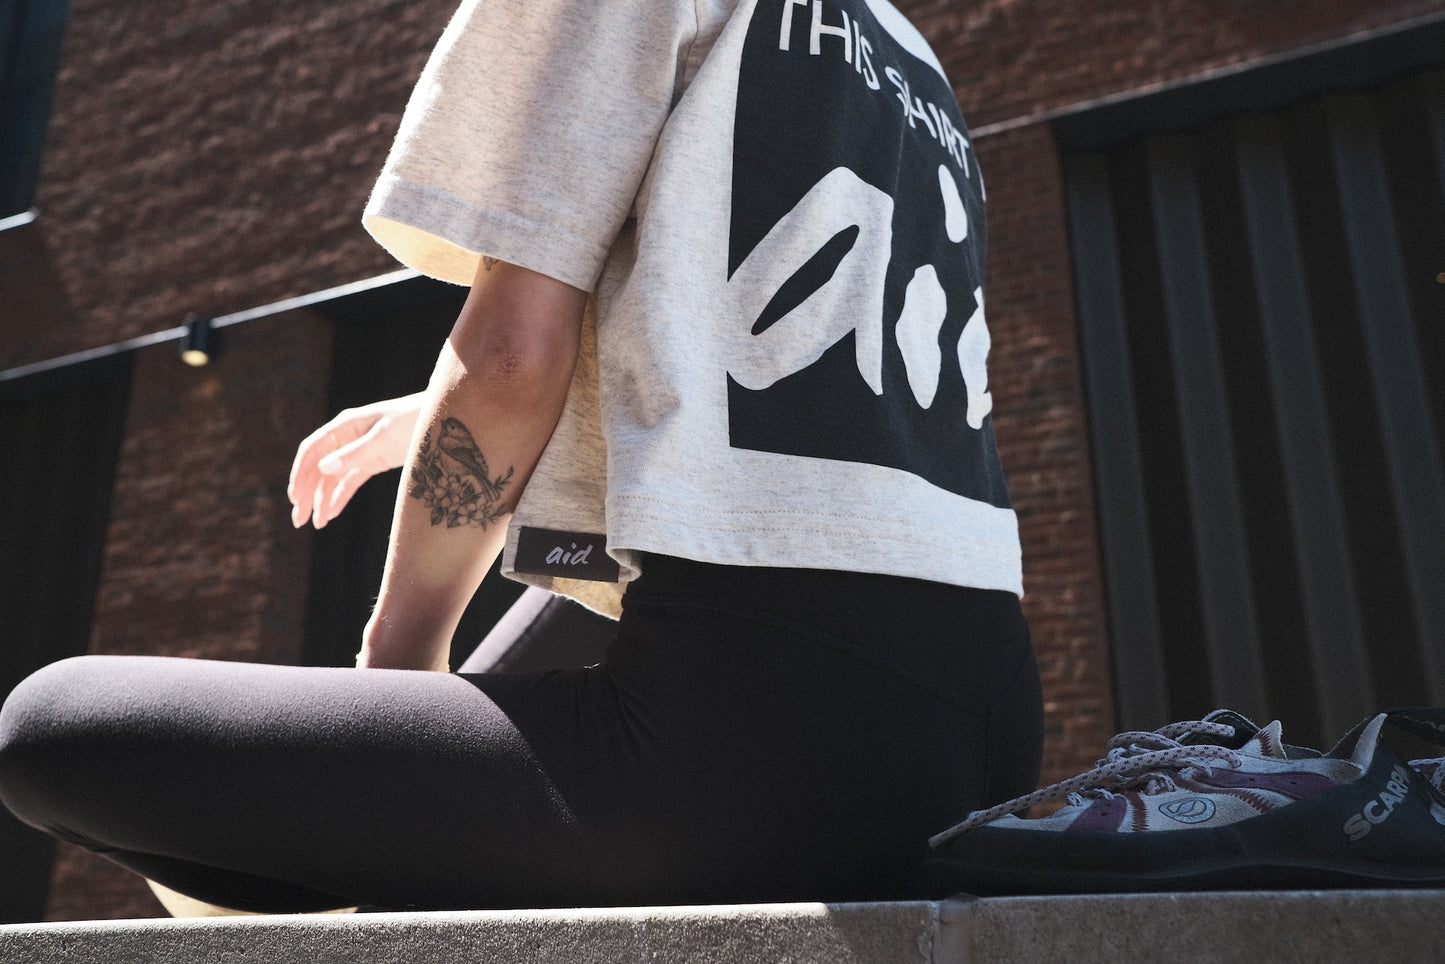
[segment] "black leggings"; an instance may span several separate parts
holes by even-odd
[[[481,675],[286,667],[147,657],[84,657],[51,665],[20,684],[0,712],[0,798],[22,819],[201,900],[245,910],[300,911],[352,905],[439,909],[816,900],[908,899],[926,896],[925,839],[974,809],[1032,789],[1038,774],[1042,727],[1038,676],[1024,622],[1014,596],[891,577],[820,571],[732,569],[655,557],[627,594],[625,612],[603,664],[578,670]]]

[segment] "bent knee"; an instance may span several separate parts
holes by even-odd
[[[60,661],[44,667],[25,679],[13,690],[0,707],[0,799],[20,816],[24,816],[22,804],[48,772],[69,765],[61,747],[91,694],[104,678],[103,665],[108,657],[83,656]]]

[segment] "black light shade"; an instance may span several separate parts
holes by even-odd
[[[208,364],[220,354],[220,334],[212,325],[211,319],[191,315],[186,321],[187,332],[182,342],[180,357],[187,364],[194,367],[201,367]]]

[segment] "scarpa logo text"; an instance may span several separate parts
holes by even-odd
[[[1350,817],[1342,827],[1350,842],[1355,842],[1366,836],[1374,825],[1382,824],[1389,818],[1395,808],[1405,800],[1409,787],[1409,772],[1403,765],[1395,765],[1383,792],[1364,806],[1362,811]]]

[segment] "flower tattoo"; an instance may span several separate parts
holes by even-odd
[[[421,501],[430,511],[430,521],[433,526],[445,525],[449,528],[473,526],[485,529],[506,513],[501,506],[502,493],[511,480],[513,468],[509,467],[505,474],[493,479],[485,459],[466,426],[454,417],[442,421],[437,437],[430,429],[425,434],[410,476],[409,497]]]

